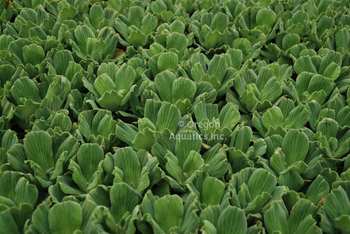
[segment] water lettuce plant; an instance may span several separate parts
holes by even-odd
[[[81,233],[144,234],[205,234],[292,234],[315,233],[338,234],[350,233],[350,18],[350,1],[332,0],[110,0],[0,0],[0,234],[77,234]]]

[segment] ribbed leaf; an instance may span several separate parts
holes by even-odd
[[[46,170],[52,167],[54,167],[54,161],[52,149],[52,143],[50,135],[46,132],[42,131],[39,131],[35,132],[31,132],[27,134],[24,140],[24,146],[26,154],[28,158],[36,163],[40,166],[41,166],[43,170]]]
[[[72,233],[77,230],[79,230],[82,223],[82,211],[80,206],[78,203],[71,201],[67,201],[65,202],[59,203],[55,205],[50,209],[49,214],[49,221],[50,229],[51,233],[55,234],[66,233]]]

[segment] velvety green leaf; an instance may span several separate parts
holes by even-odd
[[[348,197],[346,193],[342,187],[338,187],[337,189],[333,189],[330,194],[326,196],[323,202],[324,207],[327,215],[330,219],[330,220],[334,220],[339,217],[343,215],[350,215],[350,202]]]
[[[209,64],[207,73],[209,76],[213,76],[217,77],[220,82],[222,81],[226,72],[227,68],[227,63],[225,58],[221,56],[215,55]]]
[[[17,234],[21,233],[18,229],[17,225],[15,220],[11,214],[10,210],[9,209],[2,212],[0,212],[0,224],[3,228],[0,231],[1,234],[5,234],[10,233]]]
[[[283,140],[282,147],[282,149],[286,156],[286,161],[288,166],[296,162],[304,160],[307,154],[309,146],[309,142],[308,138],[305,133],[300,132],[296,130],[289,130],[285,136]]]
[[[164,232],[168,232],[171,228],[175,228],[176,227],[180,228],[182,223],[182,218],[184,211],[184,209],[181,198],[177,195],[168,195],[161,198],[160,198],[154,202],[154,215],[155,219]]]
[[[54,66],[56,70],[58,75],[64,75],[71,61],[74,61],[73,57],[70,51],[66,50],[61,50],[57,52],[54,57]]]
[[[289,233],[288,223],[286,214],[281,206],[278,202],[272,202],[269,209],[264,213],[264,221],[266,228],[269,233],[273,233],[274,232],[278,233],[278,231],[281,233]]]
[[[118,223],[122,217],[126,212],[130,212],[131,213],[132,211],[139,202],[139,198],[135,191],[126,184],[124,183],[118,183],[113,185],[110,191],[110,199],[111,205],[110,212],[114,218],[115,222]]]
[[[295,71],[299,74],[305,71],[312,73],[317,74],[317,71],[311,60],[310,56],[305,56],[301,57],[295,62],[294,67]]]
[[[28,158],[36,163],[40,166],[41,166],[43,170],[46,170],[54,166],[54,161],[52,149],[52,143],[50,135],[46,132],[42,131],[38,131],[36,132],[31,132],[27,134],[24,140],[24,146],[26,154]]]
[[[190,100],[190,102],[193,102],[194,101],[194,97],[197,90],[197,85],[196,87],[195,83],[188,79],[184,78],[177,78],[173,83],[173,88],[172,93],[173,99],[173,103],[177,101],[178,100],[185,100],[186,98]]]
[[[158,67],[160,71],[171,70],[176,71],[177,69],[178,61],[178,57],[175,53],[171,52],[166,52],[168,53],[163,53],[159,56],[158,61]]]
[[[306,107],[302,105],[298,105],[298,106],[289,112],[288,115],[283,124],[286,128],[295,129],[299,129],[303,127],[308,122],[309,118],[309,112]]]
[[[316,217],[317,207],[314,205],[309,201],[305,199],[300,199],[295,205],[292,210],[288,221],[289,227],[289,233],[317,233],[322,232],[320,228],[316,226],[316,221],[314,218]]]
[[[34,208],[38,198],[38,191],[35,185],[31,184],[29,184],[29,181],[23,177],[17,182],[17,184],[15,190],[16,195],[14,199],[14,201],[17,205],[19,208],[22,203],[26,203],[30,204]]]
[[[167,45],[167,49],[169,49],[173,48],[179,51],[181,56],[185,51],[185,50],[187,47],[187,40],[186,36],[178,33],[173,33],[167,37],[167,42],[166,47]]]
[[[267,129],[271,126],[273,127],[277,127],[277,126],[282,124],[283,119],[283,115],[280,109],[276,106],[274,106],[266,111],[262,117],[262,122],[265,128]]]
[[[102,74],[95,80],[94,85],[94,86],[99,94],[102,96],[106,91],[113,91],[111,90],[115,89],[115,85],[112,79],[106,74]]]
[[[192,131],[182,131],[178,133],[177,137],[181,138],[176,143],[175,150],[175,154],[177,157],[179,161],[181,167],[184,163],[186,159],[192,150],[199,153],[202,146],[202,141],[196,132]]]
[[[97,169],[97,167],[100,162],[100,161],[104,159],[104,155],[103,150],[100,145],[93,143],[95,144],[83,144],[79,149],[77,153],[77,161],[81,168],[83,174],[88,182]]]
[[[235,125],[239,122],[240,118],[241,117],[237,107],[229,103],[227,103],[222,109],[220,112],[219,116],[220,124],[220,128],[225,128],[225,127],[231,130],[233,129]]]
[[[264,192],[268,192],[266,193],[272,194],[272,192],[276,186],[277,181],[275,176],[264,169],[258,169],[253,172],[253,173],[250,178],[248,183],[247,184],[250,194],[253,199],[257,196],[262,194]]]
[[[136,79],[136,75],[135,71],[131,66],[123,65],[119,68],[119,69],[116,75],[115,83],[117,91],[125,89],[127,91],[129,91],[132,86],[135,79]]]
[[[117,150],[114,156],[114,163],[123,173],[123,181],[132,187],[136,186],[139,184],[140,180],[140,176],[141,166],[136,153],[133,151],[131,147],[126,147],[128,148],[121,148]]]
[[[104,16],[103,7],[102,9],[101,5],[94,5],[90,8],[90,12],[89,13],[92,26],[96,29],[98,29],[98,24],[103,20]]]
[[[235,233],[240,234],[245,234],[247,231],[247,222],[246,218],[244,214],[244,211],[236,207],[229,206],[222,212],[218,220],[217,227],[217,231],[218,233],[227,234]]]
[[[23,56],[26,63],[30,63],[34,65],[41,63],[45,58],[45,53],[43,48],[35,44],[31,44],[23,47]]]
[[[15,99],[18,104],[22,104],[22,101],[19,99],[23,98],[30,99],[35,102],[41,102],[41,99],[39,95],[39,91],[37,87],[34,82],[27,77],[23,77],[19,79],[15,81],[15,82],[11,88],[11,91],[12,95]]]
[[[157,89],[159,93],[162,100],[162,101],[171,102],[172,102],[172,97],[173,83],[176,79],[176,76],[172,73],[166,70],[166,71],[160,73],[155,77],[154,81],[157,87]]]
[[[67,201],[65,202],[59,203],[55,205],[50,209],[48,218],[49,220],[50,229],[51,233],[72,233],[77,230],[79,230],[82,223],[82,211],[80,206],[78,203],[71,201]]]
[[[210,25],[210,27],[213,31],[216,30],[222,33],[223,33],[226,28],[227,28],[229,21],[228,16],[220,12],[216,14],[215,14]]]
[[[37,230],[42,233],[48,234],[50,233],[49,218],[49,207],[44,202],[37,206],[37,207],[34,211],[32,217],[32,221],[35,228]]]
[[[328,183],[320,176],[318,176],[312,183],[309,187],[306,193],[306,198],[315,204],[316,204],[324,197],[329,193],[329,188],[330,190]]]
[[[157,119],[156,126],[159,131],[161,131],[166,128],[168,128],[171,132],[175,133],[178,126],[181,115],[180,111],[173,105],[169,103],[164,102],[159,110],[158,114],[157,115]]]
[[[320,121],[317,127],[317,132],[322,132],[323,135],[328,139],[331,137],[336,137],[336,133],[337,135],[339,125],[338,124],[335,120],[328,118],[324,118],[324,119]]]
[[[202,191],[201,195],[204,203],[208,205],[218,205],[220,202],[224,193],[225,186],[224,183],[217,179],[212,177],[207,177],[204,181],[202,187]],[[213,192],[213,191],[216,191],[214,195]]]

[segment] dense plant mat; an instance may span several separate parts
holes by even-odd
[[[107,1],[85,0],[0,0],[0,112],[0,234],[35,233],[69,234],[74,233],[143,233],[272,234],[350,233],[350,51],[350,0],[344,0],[111,0]]]

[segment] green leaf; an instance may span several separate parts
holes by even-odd
[[[215,47],[220,41],[222,37],[222,35],[219,31],[215,30],[216,31],[210,31],[207,33],[205,41],[203,45],[206,49],[210,49],[215,48]],[[206,26],[205,24],[204,26]]]
[[[11,91],[12,95],[18,104],[23,104],[23,101],[21,101],[22,98],[29,99],[33,100],[32,101],[40,103],[41,99],[39,95],[39,90],[33,81],[27,77],[22,77],[14,82],[13,86],[11,87]]]
[[[167,53],[163,53],[159,56],[157,64],[160,72],[167,70],[177,71],[178,60],[178,56],[175,53],[171,52],[165,52]]]
[[[326,72],[330,74],[330,69],[333,70],[333,68],[328,68],[331,67],[329,66],[334,67],[333,63],[338,66],[339,66],[339,70],[342,63],[342,58],[341,53],[330,50],[323,58],[321,62],[319,70],[319,74],[322,74],[326,76]],[[340,69],[339,72],[340,74]]]
[[[266,111],[262,117],[262,122],[265,128],[267,129],[271,126],[272,127],[277,127],[277,126],[282,124],[283,119],[283,115],[280,109],[276,106],[274,106]]]
[[[328,96],[332,91],[334,86],[332,81],[330,79],[320,75],[314,75],[311,79],[309,85],[307,89],[307,91],[311,94],[316,91],[324,91]],[[311,97],[310,98],[312,101]]]
[[[21,172],[28,173],[32,172],[31,171],[30,167],[24,162],[28,159],[23,145],[21,144],[15,144],[9,149],[7,153],[8,161],[15,170]]]
[[[345,191],[342,187],[338,187],[338,188],[332,190],[330,194],[326,196],[323,202],[324,207],[326,213],[330,220],[334,220],[339,217],[343,215],[350,215],[350,202],[348,196]]]
[[[46,132],[42,131],[39,131],[35,132],[31,132],[26,135],[24,141],[24,146],[27,157],[31,160],[38,164],[44,170],[50,169],[50,168],[54,167],[54,161],[52,149],[52,143],[50,135]]]
[[[161,130],[168,128],[171,132],[175,133],[178,126],[181,115],[180,111],[173,105],[169,103],[165,102],[163,102],[161,107],[157,115],[157,119],[156,126],[158,130],[159,131],[163,131]]]
[[[144,149],[148,151],[151,151],[152,146],[156,143],[156,139],[154,135],[154,131],[147,127],[141,132],[137,133],[137,134],[132,142],[133,145],[140,149]]]
[[[322,176],[318,176],[312,183],[309,187],[306,193],[306,194],[307,199],[316,204],[324,197],[329,193],[329,188],[330,190],[329,184],[324,180]]]
[[[203,202],[204,203],[209,206],[210,205],[218,205],[221,201],[223,194],[224,196],[224,191],[225,187],[224,183],[217,179],[212,177],[207,177],[204,181],[202,187],[202,192],[201,194]],[[212,192],[215,191],[215,193]]]
[[[285,128],[290,129],[298,129],[303,128],[306,123],[308,122],[309,118],[309,112],[306,107],[300,104],[298,106],[289,112],[283,124]]]
[[[112,79],[106,74],[101,74],[103,75],[98,76],[94,83],[94,86],[99,94],[102,96],[105,92],[114,90],[115,89],[115,85]]]
[[[288,221],[289,229],[289,233],[296,233],[294,234],[301,233],[318,233],[322,232],[320,228],[316,226],[316,221],[314,218],[316,217],[317,207],[314,205],[309,201],[305,199],[300,199],[294,206],[292,210]]]
[[[8,198],[12,200],[14,200],[16,195],[15,193],[16,191],[16,186],[21,177],[20,178],[20,174],[16,172],[7,171],[5,172],[0,173],[0,186],[1,184],[0,196]]]
[[[70,62],[73,61],[74,63],[74,59],[70,51],[66,50],[61,50],[57,52],[54,57],[54,66],[56,70],[58,75],[64,75],[66,72]]]
[[[341,233],[345,233],[349,231],[350,229],[350,215],[343,215],[339,217],[334,220],[335,223],[338,228],[340,229]]]
[[[274,201],[275,202],[272,202],[270,207],[264,214],[264,220],[265,226],[268,232],[271,233],[281,233],[288,234],[289,232],[287,217],[285,212],[281,206],[278,202]]]
[[[307,154],[309,146],[309,140],[305,133],[297,131],[298,130],[289,130],[283,139],[282,148],[283,151],[286,156],[286,161],[288,166],[289,166],[296,162],[300,161],[304,161],[305,158]]]
[[[132,212],[136,205],[138,205],[139,201],[139,197],[134,190],[124,183],[118,183],[113,185],[110,191],[110,199],[111,205],[110,212],[112,216],[113,216],[116,223],[119,223],[123,215],[127,212],[133,213]]]
[[[217,231],[214,225],[210,222],[206,220],[203,221],[204,225],[201,227],[200,231],[202,231],[202,233],[213,234],[217,234]]]
[[[194,171],[200,170],[203,165],[204,165],[204,161],[199,153],[195,152],[196,151],[191,151],[184,163],[183,166],[183,170],[185,174],[186,179],[188,178],[196,172]]]
[[[0,233],[3,234],[13,233],[14,234],[18,234],[20,233],[18,229],[18,227],[15,220],[11,214],[10,209],[8,209],[0,213],[0,225],[4,228],[0,229]]]
[[[264,8],[260,9],[256,15],[256,21],[259,25],[266,26],[266,29],[267,27],[268,31],[262,31],[266,34],[268,34],[270,30],[273,26],[275,21],[276,21],[276,16],[275,12],[270,9]]]
[[[202,210],[200,217],[201,221],[207,221],[214,225],[215,227],[217,224],[217,222],[221,213],[221,210],[219,205],[215,205],[217,206],[209,206]]]
[[[50,229],[51,233],[55,234],[66,233],[75,233],[73,232],[79,230],[82,223],[82,210],[79,204],[75,202],[71,201],[67,201],[65,202],[59,203],[55,205],[50,209],[48,218],[49,220]]]
[[[92,175],[96,172],[98,164],[100,163],[100,161],[104,159],[104,155],[103,150],[98,144],[94,143],[93,144],[87,143],[89,144],[83,144],[79,149],[77,153],[77,161],[79,165],[81,168],[82,173],[86,180],[89,181],[92,177]]]
[[[90,12],[89,13],[92,26],[96,29],[98,29],[98,26],[101,20],[102,21],[104,17],[103,7],[102,9],[101,5],[94,5],[90,8]]]
[[[282,186],[286,186],[291,190],[299,191],[302,186],[303,186],[304,182],[303,178],[295,171],[287,171],[279,176],[278,181],[279,185]]]
[[[175,150],[175,154],[177,157],[179,161],[180,166],[182,167],[187,158],[192,150],[193,150],[198,153],[199,153],[202,146],[202,141],[199,137],[195,131],[180,131],[176,137],[180,137],[180,140],[176,142]]]
[[[142,21],[142,25],[141,29],[143,33],[148,34],[149,34],[154,31],[155,31],[156,27],[158,26],[158,22],[157,17],[153,15],[149,12],[147,13],[146,13],[145,17],[143,17]]]
[[[179,165],[179,161],[175,156],[175,155],[170,152],[167,152],[167,154],[165,156],[168,162],[167,161],[166,168],[167,172],[179,183],[182,183],[183,171]]]
[[[120,93],[115,90],[110,90],[112,91],[107,91],[98,99],[98,103],[104,108],[111,111],[116,111],[121,106],[123,101],[123,97]]]
[[[232,136],[230,146],[234,147],[237,150],[239,150],[243,152],[246,152],[252,139],[252,130],[251,128],[247,126],[244,126],[240,128],[237,130],[239,131],[235,130]]]
[[[35,185],[29,184],[29,181],[23,177],[18,180],[15,190],[15,196],[14,201],[19,208],[22,205],[20,204],[26,203],[30,204],[34,208],[38,198],[38,191]]]
[[[222,56],[216,55],[214,55],[213,59],[210,61],[207,74],[210,76],[215,76],[219,81],[220,82],[222,81],[226,72],[228,66],[227,65],[226,59]]]
[[[139,185],[140,180],[140,176],[141,166],[138,158],[136,153],[133,151],[131,147],[127,147],[125,148],[121,148],[117,150],[114,156],[114,165],[120,169],[123,173],[123,181],[132,187],[135,187]]]
[[[167,41],[166,45],[168,50],[173,48],[179,51],[180,53],[180,57],[181,59],[181,55],[184,54],[188,44],[186,36],[178,33],[173,33],[167,37]]]
[[[297,34],[292,33],[288,34],[283,37],[282,44],[282,50],[286,51],[293,46],[300,43],[300,36]]]
[[[313,64],[310,56],[303,56],[298,59],[297,60],[294,65],[294,68],[298,75],[303,72],[306,71],[312,73],[317,74],[317,71],[314,65]]]
[[[255,170],[249,179],[247,186],[249,190],[250,194],[252,198],[253,199],[264,192],[266,192],[270,194],[271,195],[273,191],[276,186],[277,180],[275,176],[266,170],[261,168],[256,170]]]
[[[220,126],[221,129],[226,128],[230,129],[231,130],[234,128],[239,121],[241,116],[237,107],[230,103],[227,103],[222,109],[219,114]]]
[[[261,95],[260,100],[264,101],[266,100],[272,102],[276,100],[282,93],[282,89],[281,85],[275,77],[273,77],[269,79],[264,86],[264,87],[261,92]]]
[[[136,78],[136,73],[134,69],[130,66],[124,65],[122,65],[119,69],[116,75],[115,83],[117,91],[122,90],[124,90],[129,91],[133,84]]]
[[[34,65],[40,64],[45,58],[45,53],[43,48],[35,44],[31,44],[23,47],[23,54],[24,60],[26,63],[30,63]]]
[[[32,222],[36,230],[37,230],[41,233],[48,234],[50,233],[49,218],[49,208],[45,202],[44,202],[37,206],[37,207],[34,211],[32,217]]]
[[[162,101],[168,102],[172,102],[172,97],[173,83],[176,79],[176,77],[173,73],[166,70],[156,75],[154,81]]]
[[[177,195],[167,195],[161,198],[160,198],[154,202],[154,215],[155,219],[164,232],[168,233],[169,232],[171,228],[175,228],[175,227],[179,228],[181,227],[184,210],[183,204],[181,198]]]
[[[61,19],[63,20],[72,19],[77,15],[79,11],[74,7],[72,5],[68,5],[68,6],[62,9],[61,10],[59,13]]]
[[[220,12],[218,12],[214,17],[211,22],[210,27],[213,31],[217,30],[218,31],[221,33],[225,32],[224,31],[227,27],[229,23],[229,21],[228,16]]]
[[[247,220],[244,214],[244,211],[236,207],[229,206],[222,212],[218,220],[217,227],[217,232],[221,234],[230,234],[234,233],[241,234],[246,234],[247,230]]]
[[[338,123],[334,120],[330,118],[324,118],[324,119],[320,121],[317,127],[317,132],[322,132],[323,135],[328,139],[332,137],[334,137],[335,138],[338,131],[338,127],[339,127]]]
[[[142,20],[144,16],[144,10],[139,6],[133,6],[132,8],[131,6],[128,15],[128,16],[131,25],[135,25],[137,28],[141,28],[142,22]]]
[[[252,46],[250,41],[248,39],[244,38],[238,38],[233,41],[232,49],[233,48],[241,50],[244,56],[244,57],[248,55],[250,51]]]
[[[196,93],[197,89],[197,87],[195,83],[189,79],[188,79],[181,77],[180,77],[173,82],[173,91],[172,89],[173,103],[174,103],[179,100],[182,100],[189,99],[191,103],[192,102],[194,101],[194,97]]]
[[[330,78],[332,80],[336,80],[339,76],[341,72],[341,67],[337,64],[335,62],[331,62],[324,72],[323,75],[326,77]]]
[[[139,29],[134,26],[132,26],[128,28],[129,33],[130,33],[128,38],[127,36],[127,41],[131,44],[135,46],[136,48],[145,44],[146,40],[146,35]]]

